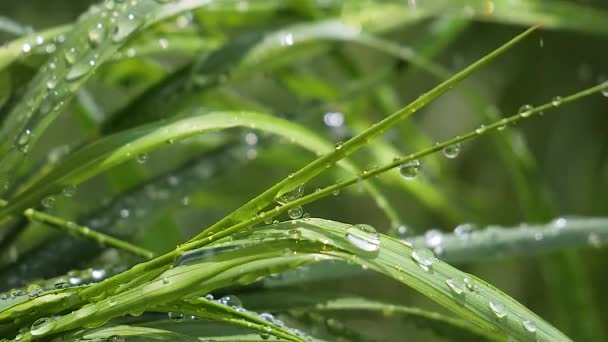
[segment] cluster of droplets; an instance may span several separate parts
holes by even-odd
[[[288,192],[276,197],[275,200],[279,205],[285,205],[302,197],[304,190],[304,186],[305,185],[301,184],[294,189]],[[303,217],[304,213],[304,210],[302,206],[296,206],[288,209],[288,216],[292,219],[297,219]]]

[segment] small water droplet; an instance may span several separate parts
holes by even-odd
[[[22,46],[21,50],[22,52],[22,53],[26,54],[30,52],[32,50],[32,46],[27,42],[25,42]]]
[[[140,24],[139,17],[132,13],[129,13],[124,16],[118,19],[116,28],[114,33],[112,36],[112,40],[114,43],[118,43],[124,40],[128,37],[138,28]]]
[[[436,229],[431,229],[427,231],[426,231],[424,236],[425,238],[425,242],[427,247],[433,249],[438,247],[442,245],[444,240],[444,237],[442,232]]]
[[[528,320],[525,320],[521,322],[523,327],[527,332],[534,333],[537,331],[537,327],[536,326],[532,321]]]
[[[302,236],[302,234],[300,230],[296,229],[290,229],[288,232],[290,238],[295,239],[300,239]]]
[[[344,114],[340,112],[326,112],[323,117],[323,121],[327,127],[333,128],[337,128],[341,127],[344,123]]]
[[[598,248],[602,247],[602,240],[600,236],[596,233],[594,232],[592,232],[588,234],[587,240],[588,244],[593,247],[596,248]]]
[[[137,163],[142,164],[146,163],[147,159],[148,159],[148,155],[144,153],[140,154],[138,154],[136,158]]]
[[[56,76],[53,75],[46,83],[47,89],[51,90],[55,88],[57,84],[57,80]]]
[[[518,112],[519,115],[523,118],[529,117],[532,113],[533,108],[531,105],[527,104],[521,106]]]
[[[466,286],[471,292],[475,292],[476,288],[476,286],[471,278],[467,277],[466,276],[463,280]]]
[[[352,244],[361,249],[365,251],[374,252],[379,250],[380,246],[380,238],[378,233],[375,228],[366,224],[357,224],[349,227],[346,231],[346,237]]]
[[[455,158],[459,155],[460,151],[460,145],[459,143],[455,143],[457,144],[449,145],[443,148],[443,152],[442,150],[444,156],[450,159],[454,159]]]
[[[335,150],[340,150],[343,146],[343,142],[337,142],[335,146]]]
[[[463,293],[466,287],[466,285],[462,279],[456,278],[446,279],[446,284],[449,286],[452,291],[459,295]]]
[[[71,67],[66,75],[66,80],[70,81],[75,80],[82,77],[91,71],[93,66],[97,63],[92,59],[88,61],[81,61],[75,64]]]
[[[56,201],[54,196],[48,196],[44,198],[43,198],[41,202],[42,206],[46,208],[47,209],[52,209],[54,206]]]
[[[295,189],[275,198],[275,201],[281,205],[283,205],[287,203],[295,200],[301,197],[303,194],[304,189],[303,184],[302,184],[295,188]]]
[[[493,311],[497,318],[501,319],[507,316],[509,314],[508,313],[502,304],[499,302],[490,301],[489,304],[490,309]]]
[[[466,239],[470,238],[473,232],[474,228],[473,224],[467,223],[463,223],[454,228],[454,235],[457,237],[461,239]]]
[[[183,313],[175,312],[168,312],[168,318],[173,321],[175,322],[179,322],[183,321],[185,316],[184,315]]]
[[[242,302],[237,296],[231,295],[227,295],[220,298],[219,301],[221,304],[232,307],[233,308],[238,308],[243,306]]]
[[[30,334],[34,336],[38,336],[46,334],[53,330],[56,324],[54,320],[50,318],[41,318],[37,320],[36,320],[31,326]]]
[[[62,190],[62,194],[66,197],[73,197],[76,191],[76,186],[74,185],[69,185]]]
[[[292,46],[294,43],[294,38],[292,33],[286,33],[281,35],[281,45],[286,46]]]
[[[476,130],[475,128],[475,133],[478,134],[482,134],[486,131],[486,127],[484,125],[480,125]]]
[[[71,65],[75,63],[77,59],[77,50],[73,47],[70,48],[65,50],[64,53],[64,57],[66,61],[69,65]]]
[[[292,219],[296,219],[300,218],[303,214],[303,210],[302,206],[297,206],[288,210],[288,216]]]
[[[99,22],[93,27],[88,31],[88,38],[91,45],[95,47],[102,43],[105,37],[105,35],[106,31],[103,23]]]
[[[127,341],[124,337],[115,335],[108,337],[108,342],[125,342]]]
[[[32,132],[28,129],[25,129],[20,135],[17,140],[17,148],[23,153],[27,153],[29,149],[29,141],[31,137]]]
[[[407,180],[414,180],[418,176],[420,167],[420,162],[417,160],[413,160],[402,165],[398,168],[402,176]]]
[[[424,248],[418,248],[420,249],[415,249],[412,253],[412,257],[418,264],[418,265],[426,271],[428,271],[435,261],[436,260],[435,255],[430,249]]]
[[[554,107],[559,107],[557,106],[561,105],[562,101],[563,101],[561,97],[559,96],[555,96],[552,100],[551,102]]]
[[[402,225],[404,224],[397,226],[397,233],[402,237],[407,236],[409,233],[409,227],[406,225]]]

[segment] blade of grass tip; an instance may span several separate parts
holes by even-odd
[[[385,166],[372,169],[358,177],[351,178],[327,187],[315,192],[260,214],[254,217],[208,236],[204,239],[192,240],[182,245],[177,249],[144,263],[137,265],[133,268],[86,290],[81,293],[82,298],[90,298],[112,287],[135,277],[139,274],[171,263],[180,253],[201,247],[253,225],[287,212],[291,208],[307,204],[329,195],[336,191],[365,179],[375,176],[392,169],[404,163],[415,160],[435,152],[439,151],[448,146],[474,138],[505,127],[510,124],[526,119],[555,107],[551,102],[529,110],[498,121],[490,125],[481,127],[464,135],[453,138],[402,158],[398,158]],[[584,97],[599,93],[608,88],[608,81],[606,83],[593,87],[563,98],[562,105]]]
[[[24,212],[24,216],[33,221],[34,221],[46,224],[64,231],[69,234],[71,234],[85,238],[91,239],[101,245],[115,248],[122,251],[130,253],[134,255],[149,259],[154,257],[154,253],[145,249],[114,237],[98,232],[88,227],[79,225],[73,222],[29,208]]]
[[[466,263],[492,260],[492,259],[535,255],[544,254],[568,248],[583,248],[588,247],[599,248],[608,243],[608,218],[595,218],[575,217],[573,218],[557,218],[546,224],[528,224],[511,227],[505,227],[493,225],[478,229],[465,225],[459,226],[456,234],[444,234],[440,248],[435,249],[436,254],[444,261],[456,263]],[[417,248],[433,248],[436,246],[429,246],[424,236],[417,236],[403,241]]]
[[[70,101],[80,87],[89,79],[99,66],[111,59],[126,42],[138,32],[162,20],[186,11],[201,7],[209,6],[209,0],[191,0],[167,3],[155,1],[123,2],[110,9],[105,6],[92,6],[78,21],[64,41],[49,58],[47,65],[41,69],[29,84],[21,101],[9,111],[0,130],[0,183],[11,183],[15,169],[23,160],[28,151],[32,148],[52,121],[56,119],[61,111]],[[89,31],[95,31],[92,40]],[[100,22],[103,28],[97,27]],[[114,16],[115,11],[119,16]],[[48,84],[52,84],[49,90]]]
[[[400,121],[408,117],[419,109],[450,89],[469,75],[503,53],[533,32],[538,27],[532,27],[456,74],[441,84],[422,95],[402,109],[392,114],[341,145],[337,146],[335,151],[324,155],[317,159],[270,188],[208,229],[194,237],[195,240],[216,232],[250,216],[269,205],[277,198],[305,183],[339,160],[346,157],[370,142]]]

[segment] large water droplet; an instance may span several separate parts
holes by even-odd
[[[31,335],[36,336],[43,335],[52,331],[56,324],[54,320],[50,318],[41,318],[32,323],[30,333]]]
[[[462,239],[466,239],[470,238],[474,229],[473,225],[469,223],[463,223],[454,228],[454,235],[459,238]]]
[[[499,302],[490,301],[489,304],[490,309],[493,311],[497,318],[501,319],[502,318],[506,317],[508,314],[507,310],[505,309],[503,305]]]
[[[296,219],[300,218],[303,214],[303,210],[302,206],[297,206],[288,210],[288,216],[292,219]]]
[[[528,320],[524,320],[523,322],[522,320],[522,325],[525,330],[530,333],[534,333],[537,331],[537,327],[536,326],[532,321]]]
[[[425,240],[427,247],[433,249],[441,246],[444,240],[444,237],[442,232],[436,229],[431,229],[427,231],[426,231],[424,237],[425,235]]]
[[[357,224],[349,227],[346,232],[346,238],[354,245],[361,249],[366,251],[373,252],[378,251],[380,247],[380,238],[378,233],[374,227],[364,224]]]
[[[518,112],[521,117],[524,118],[528,117],[533,114],[532,113],[533,108],[531,105],[528,104],[521,106]]]
[[[237,296],[231,295],[228,295],[224,296],[219,299],[219,303],[234,308],[239,308],[243,306],[242,302]]]
[[[401,174],[405,179],[410,180],[414,180],[418,175],[420,167],[420,163],[418,160],[414,160],[403,164],[399,167],[399,169]]]
[[[276,202],[282,205],[297,199],[301,197],[303,194],[303,184],[302,184],[297,187],[291,191],[284,194],[276,198],[275,199]]]
[[[435,261],[436,260],[435,255],[430,249],[424,248],[418,248],[420,249],[415,249],[412,253],[412,257],[418,264],[418,265],[426,271],[428,271],[429,267],[431,267]]]
[[[88,37],[89,41],[94,47],[99,45],[104,40],[105,36],[106,30],[103,23],[99,22],[93,27],[88,31]]]
[[[452,291],[459,295],[463,293],[466,287],[466,285],[462,279],[456,278],[446,279],[446,284],[449,286]]]
[[[71,67],[66,75],[66,80],[70,81],[75,80],[82,77],[91,71],[93,67],[94,67],[96,63],[94,59],[92,59],[88,61],[81,61],[75,64]]]
[[[455,143],[457,144],[450,145],[443,148],[443,152],[442,150],[444,156],[450,159],[454,159],[455,158],[459,155],[460,151],[460,145],[459,143]]]
[[[173,321],[175,322],[179,322],[183,321],[185,316],[183,313],[175,312],[168,312],[168,318]]]
[[[121,42],[129,36],[139,27],[140,23],[137,16],[133,13],[129,13],[118,19],[116,28],[114,33],[112,36],[112,41],[116,43]]]

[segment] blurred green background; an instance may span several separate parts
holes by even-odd
[[[521,222],[547,222],[557,217],[608,215],[608,97],[594,96],[562,107],[508,129],[510,142],[506,151],[528,161],[525,185],[535,197],[528,203],[522,200],[515,178],[499,152],[504,149],[487,136],[463,144],[459,157],[450,161],[439,154],[422,160],[422,177],[440,191],[455,214],[431,208],[391,181],[377,182],[409,228],[409,235],[417,235],[434,228],[448,232],[461,223],[515,225]],[[385,54],[356,44],[340,42],[327,44],[321,53],[294,59],[276,67],[265,67],[205,93],[198,101],[210,109],[240,107],[244,109],[262,108],[302,123],[334,142],[344,141],[363,128],[403,106],[439,82],[437,78]],[[418,149],[411,137],[424,136],[419,141],[432,143],[469,131],[486,122],[459,88],[465,88],[482,101],[484,110],[506,116],[516,113],[523,104],[538,105],[608,80],[608,26],[585,30],[584,20],[608,8],[606,1],[563,1],[588,9],[575,13],[562,13],[564,20],[577,20],[582,29],[567,27],[543,28],[451,91],[417,113],[398,128],[381,137],[404,154]],[[149,154],[145,164],[133,161],[80,186],[75,198],[58,198],[54,211],[59,216],[78,217],[120,192],[176,166],[180,162],[212,149],[229,138],[242,140],[241,161],[212,179],[205,189],[183,200],[184,205],[149,219],[136,241],[157,251],[167,250],[217,220],[312,159],[314,155],[284,141],[258,133],[256,146],[247,145],[248,130],[231,131],[185,141]],[[608,320],[606,249],[585,248],[565,254],[478,261],[456,266],[495,285],[574,338],[587,336],[576,311],[589,313],[598,323]],[[522,31],[527,25],[486,14],[466,19],[467,1],[455,1],[448,9],[434,11],[430,17],[384,33],[380,36],[419,53],[440,45],[431,60],[452,72],[461,69]],[[191,59],[191,53],[181,51],[132,57],[103,67],[86,88],[97,104],[101,122],[160,77]],[[283,12],[226,14],[221,11],[177,18],[170,23],[179,26],[179,20],[187,20],[195,33],[223,43],[258,29],[276,30],[288,24],[310,22],[337,14],[330,9],[316,10],[316,2],[294,1]],[[0,3],[0,14],[34,31],[74,21],[93,1],[7,1]],[[310,215],[344,222],[368,223],[386,232],[391,223],[356,186],[304,208]],[[52,149],[93,139],[99,132],[90,115],[83,114],[78,101],[49,129],[29,162],[33,165],[47,157]],[[432,303],[393,281],[371,273],[336,283],[338,289],[392,302],[434,307]],[[346,318],[378,337],[390,330],[396,334],[385,338],[396,341],[416,327],[388,318],[379,325],[359,315]],[[365,89],[360,96],[340,102],[341,93],[384,71],[383,81]],[[353,157],[363,168],[393,159],[378,156],[373,148],[367,148]],[[32,76],[38,61],[34,58],[20,60],[13,70],[13,77],[25,80]],[[308,192],[346,177],[341,171],[333,171],[305,186]],[[333,112],[341,114],[345,122],[337,127],[325,124],[324,117]],[[521,1],[527,5],[551,8],[557,1]],[[15,38],[12,34],[0,33],[0,43]],[[497,9],[510,1],[490,1]],[[420,0],[418,11],[429,5]],[[425,165],[437,165],[431,173]],[[453,24],[452,32],[441,28]],[[543,11],[529,14],[542,17]],[[564,268],[570,259],[577,262]],[[589,307],[575,307],[582,302]]]

